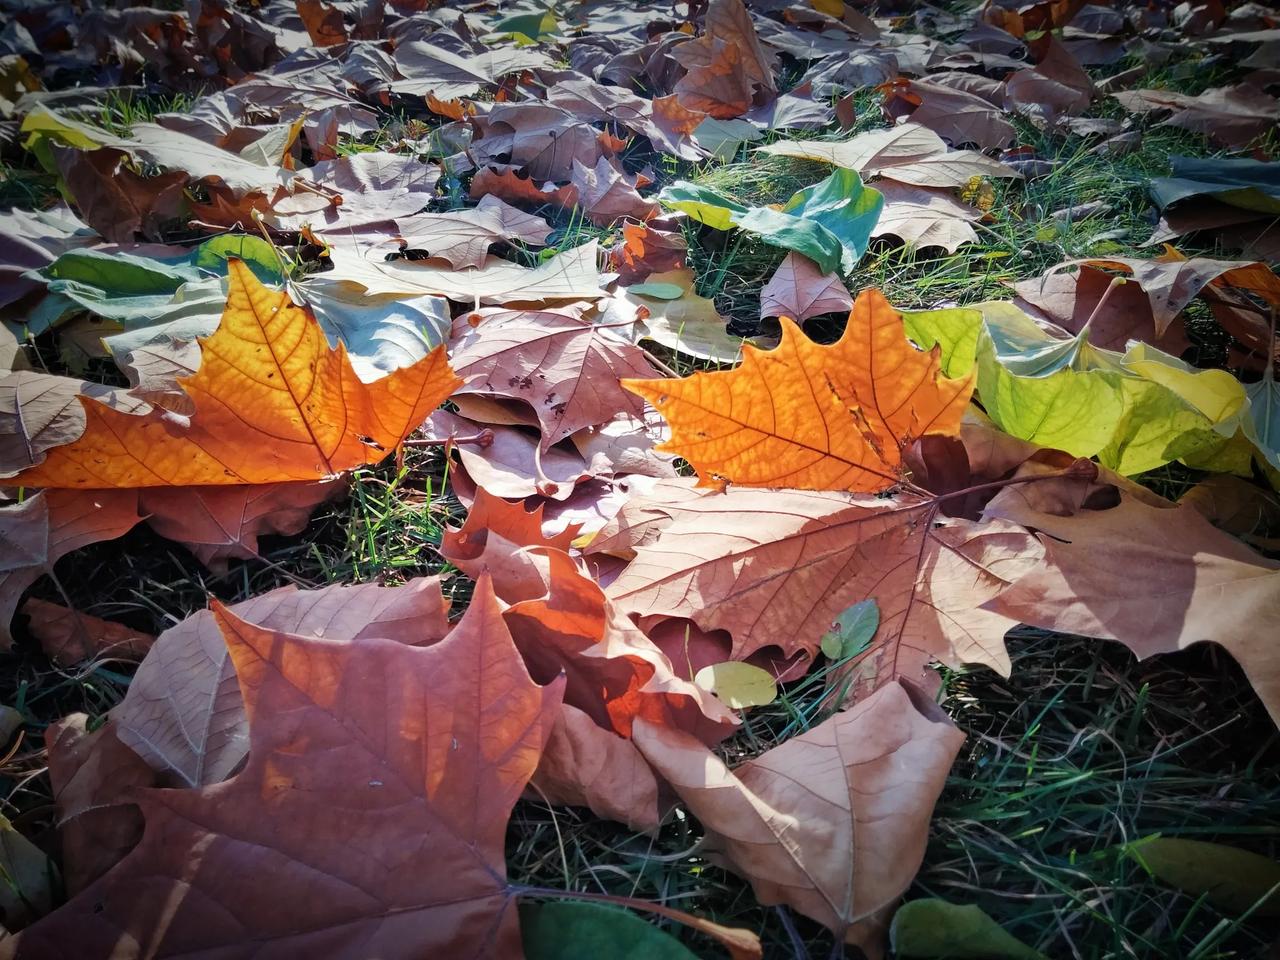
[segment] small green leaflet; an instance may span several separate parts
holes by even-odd
[[[764,669],[739,661],[728,661],[704,667],[697,672],[693,680],[698,686],[715,694],[724,703],[735,710],[771,703],[777,697],[777,686],[774,677]]]
[[[1171,837],[1151,836],[1124,846],[1125,855],[1142,865],[1153,877],[1194,897],[1203,896],[1225,912],[1240,915],[1251,910],[1258,916],[1280,916],[1280,863],[1260,854],[1228,845]]]
[[[686,289],[674,283],[656,282],[644,282],[626,288],[626,292],[635,295],[668,301],[678,299],[685,294]]]
[[[856,655],[868,647],[878,628],[880,620],[880,614],[876,600],[869,598],[853,605],[840,614],[832,624],[832,628],[821,640],[821,652],[831,660],[844,660]]]

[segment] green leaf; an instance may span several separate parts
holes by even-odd
[[[694,682],[699,686],[714,693],[720,700],[733,709],[742,709],[772,703],[777,698],[777,687],[775,679],[769,672],[748,663],[737,661],[728,661],[703,667],[694,677]]]
[[[890,941],[895,955],[902,957],[937,958],[969,958],[973,960],[1045,960],[1045,956],[1009,934],[976,905],[961,906],[939,899],[911,900],[902,905],[894,915],[890,932]]]
[[[527,960],[599,960],[606,957],[612,960],[697,960],[696,956],[673,937],[625,909],[582,901],[554,901],[542,903],[520,903],[519,912],[524,952]]]
[[[977,392],[989,416],[1004,432],[1082,457],[1097,457],[1105,466],[1127,475],[1139,474],[1180,458],[1203,462],[1230,446],[1244,402],[1243,387],[1222,371],[1198,371],[1146,344],[1124,355],[1095,347],[1087,341],[1087,329],[1068,339],[1053,336],[1010,302],[989,302],[970,307],[904,314],[904,323],[909,337],[925,350],[937,344],[943,353],[942,367],[949,377],[963,375],[977,363]]]
[[[198,247],[193,262],[196,267],[225,276],[227,272],[226,262],[230,257],[244,261],[263,283],[278,283],[282,281],[281,261],[272,245],[264,239],[256,236],[226,234],[206,241]]]
[[[536,41],[545,35],[554,33],[558,28],[557,20],[551,9],[540,13],[535,13],[515,15],[504,19],[495,25],[494,32],[511,34],[530,42]]]
[[[639,296],[643,296],[666,301],[676,300],[685,295],[686,289],[677,284],[661,282],[646,282],[626,287],[628,293]]]
[[[828,178],[795,194],[783,208],[784,212],[819,224],[838,240],[844,254],[840,265],[843,273],[851,273],[865,252],[872,232],[877,224],[884,204],[883,197],[878,191],[864,186],[858,173],[852,169],[838,168]]]
[[[1255,916],[1280,916],[1280,864],[1265,856],[1235,847],[1202,841],[1154,836],[1138,840],[1124,847],[1125,854],[1140,864],[1159,881],[1194,896],[1203,896],[1220,909],[1238,915],[1253,910]]]
[[[836,660],[846,659],[860,653],[868,647],[879,626],[880,614],[876,600],[871,598],[853,604],[836,618],[830,631],[824,635],[821,641],[821,650],[829,659]]]
[[[1263,378],[1245,388],[1250,404],[1248,413],[1243,422],[1243,433],[1256,447],[1272,468],[1280,469],[1280,391],[1271,369]]]
[[[839,239],[820,223],[764,207],[755,207],[742,214],[735,214],[733,221],[739,227],[758,236],[769,244],[800,253],[814,261],[823,274],[841,270],[844,260],[844,249]]]
[[[686,213],[690,218],[719,230],[728,230],[734,226],[733,218],[735,214],[743,214],[751,209],[712,189],[685,181],[678,181],[659,192],[657,199],[665,206]]]
[[[43,852],[15,829],[7,818],[0,814],[0,915],[9,929],[18,929],[52,910],[57,873],[52,863]]]

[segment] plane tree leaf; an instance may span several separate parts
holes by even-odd
[[[811,342],[794,323],[784,319],[782,343],[771,352],[744,346],[742,365],[728,372],[701,372],[679,380],[624,381],[624,386],[647,398],[672,426],[672,439],[660,448],[686,458],[697,470],[704,486],[735,484],[823,490],[879,491],[898,481],[902,446],[918,435],[956,433],[974,383],[966,371],[943,377],[936,355],[916,350],[905,338],[901,317],[876,290],[867,290],[857,299],[840,342],[827,346]]]
[[[226,312],[216,333],[203,343],[201,369],[181,384],[196,408],[186,423],[159,409],[143,415],[125,415],[93,401],[84,401],[87,426],[79,440],[48,450],[45,461],[20,473],[13,482],[26,485],[88,488],[272,482],[321,478],[382,459],[430,414],[458,385],[441,349],[371,385],[358,380],[344,349],[332,350],[311,313],[290,303],[286,293],[265,289],[245,266],[233,262]]]
[[[843,311],[852,307],[852,297],[838,275],[822,272],[812,260],[800,254],[788,252],[771,278],[761,290],[761,317],[788,317],[797,322],[825,313]]]
[[[749,207],[706,186],[682,181],[664,189],[658,196],[660,202],[716,229],[726,230],[735,226],[759,236],[765,241],[803,255],[814,261],[821,273],[841,272],[850,273],[864,253],[883,206],[883,199],[878,191],[864,186],[856,170],[839,168],[824,181],[796,192],[780,210],[769,207]]]
[[[891,683],[866,700],[732,770],[702,744],[685,733],[637,720],[633,737],[639,749],[707,830],[706,846],[751,883],[757,898],[764,904],[786,904],[830,928],[842,939],[859,923],[893,903],[910,884],[923,857],[932,810],[964,737],[940,708],[910,684]]]
[[[1204,458],[1221,450],[1237,429],[1237,415],[1244,405],[1243,387],[1225,371],[1195,371],[1148,345],[1138,344],[1124,355],[1091,345],[1088,323],[1074,336],[1046,329],[1010,303],[988,302],[972,308],[951,308],[905,314],[907,335],[923,346],[941,345],[944,371],[967,370],[977,363],[977,394],[988,414],[1001,429],[1017,437],[1084,457],[1096,457],[1105,465],[1123,474],[1141,473],[1180,458]]]
[[[1124,846],[1125,854],[1140,864],[1160,881],[1196,897],[1203,896],[1226,911],[1238,915],[1251,911],[1263,917],[1280,917],[1280,863],[1259,853],[1233,846],[1177,837],[1154,836],[1140,839]]]
[[[970,958],[974,960],[1045,960],[1043,955],[1012,936],[976,905],[957,905],[944,900],[932,898],[908,901],[894,913],[890,934],[890,942],[896,955],[906,958]]]
[[[487,582],[482,581],[467,614],[447,639],[427,648],[374,637],[346,640],[294,635],[253,626],[216,604],[211,615],[230,652],[244,695],[252,745],[245,768],[227,783],[198,789],[143,791],[138,798],[148,825],[140,844],[106,876],[6,945],[9,955],[112,956],[122,937],[145,943],[156,957],[232,956],[248,941],[283,956],[316,953],[335,958],[414,958],[436,953],[463,957],[520,956],[519,926],[505,878],[503,839],[510,811],[536,766],[560,703],[561,683],[540,688],[529,679]]]

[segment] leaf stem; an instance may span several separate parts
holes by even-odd
[[[485,448],[491,445],[495,438],[494,430],[486,428],[473,435],[461,437],[452,435],[445,438],[417,438],[404,440],[401,446],[410,447],[453,446],[457,445],[472,444]]]
[[[1078,337],[1083,342],[1088,342],[1088,335],[1091,325],[1109,299],[1114,290],[1128,282],[1127,278],[1120,276],[1115,276],[1111,281],[1079,332]]]

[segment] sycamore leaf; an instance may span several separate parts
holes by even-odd
[[[910,884],[923,857],[932,811],[964,736],[929,698],[905,683],[891,683],[866,700],[731,771],[703,745],[684,733],[638,720],[633,740],[649,762],[669,783],[707,831],[706,845],[749,881],[761,904],[786,904],[830,928],[842,939],[853,925],[892,904]]]
[[[120,660],[140,660],[154,642],[154,636],[117,622],[101,619],[61,605],[31,597],[24,604],[21,611],[28,619],[28,629],[40,642],[47,656],[65,666],[100,655]]]
[[[1016,621],[979,608],[1036,565],[1043,551],[1031,535],[1012,523],[984,524],[939,515],[937,500],[905,494],[890,498],[822,491],[730,489],[721,494],[671,502],[650,498],[627,505],[631,515],[648,521],[633,560],[608,587],[608,595],[623,611],[640,616],[663,615],[688,618],[705,630],[727,630],[734,640],[729,659],[745,659],[760,648],[778,644],[786,657],[803,650],[813,656],[838,617],[854,603],[874,595],[882,617],[878,639],[858,663],[866,686],[882,684],[900,676],[923,683],[925,665],[933,658],[952,665],[981,662],[1007,675],[1010,667],[1002,636]]]
[[[864,253],[884,202],[878,191],[865,187],[856,171],[840,168],[826,179],[794,194],[780,210],[769,207],[747,207],[708,187],[681,181],[663,190],[658,198],[661,203],[717,229],[727,229],[736,226],[759,236],[768,243],[802,254],[815,262],[822,273],[851,272]]]
[[[784,319],[782,343],[771,352],[745,346],[742,365],[730,372],[702,372],[677,380],[625,381],[623,385],[647,398],[672,426],[672,439],[660,448],[684,457],[697,469],[703,486],[736,484],[822,490],[880,491],[898,482],[903,445],[924,434],[955,434],[974,384],[967,372],[955,379],[942,376],[936,355],[917,351],[904,337],[901,317],[876,290],[867,290],[854,305],[841,341],[828,347],[808,340],[796,325]]]
[[[446,529],[441,538],[440,553],[475,580],[492,561],[494,554],[508,553],[515,548],[530,546],[546,546],[567,551],[581,528],[571,523],[564,531],[549,537],[543,533],[543,505],[529,512],[522,503],[513,503],[495,496],[482,487],[477,487],[475,497],[462,527],[456,530]]]
[[[240,685],[212,613],[199,611],[160,634],[135,675],[123,702],[112,712],[120,740],[135,750],[152,768],[186,787],[206,786],[225,780],[244,758],[250,741]],[[376,636],[415,646],[438,640],[448,632],[447,609],[437,578],[420,578],[395,589],[374,584],[334,585],[318,590],[277,589],[234,605],[229,610],[241,619],[266,629],[345,642]]]
[[[987,506],[987,513],[1038,530],[1046,552],[1045,561],[985,606],[1035,627],[1121,641],[1141,658],[1185,648],[1202,640],[1219,643],[1238,661],[1273,718],[1280,720],[1280,676],[1271,635],[1255,626],[1280,616],[1280,565],[1257,554],[1235,538],[1213,527],[1193,505],[1157,506],[1121,489],[1119,505],[1109,509],[1079,509],[1069,513],[1058,501],[1047,502],[1048,486],[1042,483],[1004,490]]]
[[[94,401],[84,401],[87,429],[77,441],[49,450],[43,463],[19,473],[13,482],[24,485],[86,488],[255,483],[317,479],[380,460],[424,420],[458,385],[441,349],[371,385],[358,380],[343,348],[333,351],[310,312],[291,303],[286,293],[265,289],[242,263],[231,264],[231,287],[221,325],[203,345],[200,371],[180,384],[196,406],[189,422],[157,409],[137,417],[120,413]]]
[[[322,955],[333,959],[520,956],[519,927],[504,873],[503,838],[511,809],[533,772],[560,705],[561,683],[539,688],[528,678],[486,580],[481,582],[466,616],[448,638],[427,648],[371,637],[347,640],[297,636],[251,626],[217,605],[212,614],[233,658],[249,717],[252,748],[243,770],[227,783],[198,789],[144,791],[139,798],[148,825],[140,845],[106,876],[7,944],[9,955],[73,955],[89,959],[114,955],[121,941],[145,942],[156,957],[232,956],[248,942],[281,956]]]
[[[519,400],[532,409],[542,429],[542,451],[585,427],[607,422],[623,411],[637,417],[643,416],[643,403],[620,387],[620,377],[652,377],[655,372],[642,351],[613,330],[584,319],[548,311],[501,311],[471,314],[455,323],[450,353],[454,370],[464,381],[462,392]]]
[[[761,317],[788,317],[797,322],[825,313],[847,310],[853,306],[852,297],[838,275],[831,273],[823,274],[812,260],[800,254],[788,252],[771,278],[760,291]]]
[[[906,314],[904,320],[910,337],[923,346],[941,345],[944,370],[968,370],[977,360],[977,391],[989,416],[1001,429],[1017,437],[1084,457],[1097,457],[1104,465],[1124,474],[1137,474],[1180,458],[1204,457],[1222,449],[1236,429],[1236,416],[1244,404],[1243,387],[1225,371],[1194,371],[1176,359],[1140,343],[1125,356],[1091,345],[1087,324],[1074,338],[1034,322],[1011,303],[989,302],[970,308],[954,308]]]
[[[455,269],[480,267],[484,264],[491,244],[519,240],[532,245],[543,245],[552,230],[544,219],[519,211],[495,196],[484,196],[476,207],[441,213],[420,213],[395,221],[403,244],[409,249],[427,251],[431,256],[444,259]]]
[[[52,574],[56,561],[67,553],[89,544],[122,536],[142,519],[138,513],[138,494],[136,490],[102,491],[42,491],[17,504],[0,507],[0,649],[7,649],[12,642],[9,625],[23,591],[43,575]]]
[[[978,237],[971,224],[982,219],[982,211],[958,200],[947,190],[907,186],[884,180],[876,185],[884,198],[884,208],[872,233],[876,237],[895,235],[909,248],[940,247],[954,253],[962,244],[977,241]]]
[[[1021,174],[1009,167],[976,151],[949,149],[938,133],[913,123],[905,123],[888,129],[868,131],[845,141],[779,141],[759,148],[762,152],[822,161],[855,170],[867,177],[881,175],[899,182],[918,186],[962,188],[974,177],[1021,178]]]
[[[718,363],[733,363],[739,358],[744,339],[728,333],[726,319],[718,313],[712,300],[698,295],[694,289],[694,275],[691,269],[683,267],[651,275],[644,287],[663,285],[659,296],[635,287],[623,288],[621,296],[607,303],[601,322],[611,324],[635,318],[631,336],[636,340],[649,340],[685,355]],[[667,287],[678,288],[677,296],[669,297]]]

